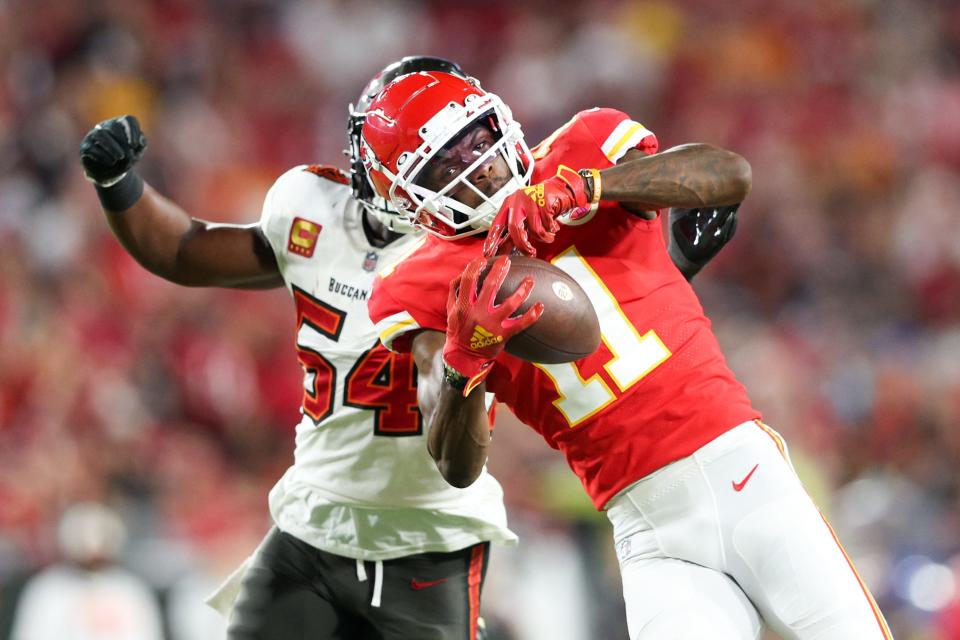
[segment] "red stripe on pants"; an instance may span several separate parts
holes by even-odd
[[[477,636],[480,604],[480,592],[485,545],[481,543],[472,547],[468,576],[469,618],[469,640],[475,640]]]

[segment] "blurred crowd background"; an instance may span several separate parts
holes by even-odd
[[[453,58],[510,105],[533,144],[581,109],[599,105],[623,109],[658,134],[662,147],[700,140],[737,150],[753,164],[754,190],[741,210],[737,237],[695,282],[730,362],[768,422],[787,437],[799,473],[838,530],[901,640],[960,640],[960,153],[960,5],[950,0],[539,0],[535,1],[211,0],[0,0],[0,638],[45,640],[23,626],[26,594],[51,573],[85,563],[116,574],[82,609],[100,638],[216,639],[223,624],[200,600],[254,547],[269,526],[265,494],[290,462],[302,386],[293,343],[294,309],[286,293],[180,289],[148,274],[127,257],[110,233],[78,164],[78,143],[92,123],[124,112],[138,115],[150,140],[142,171],[149,182],[199,217],[229,222],[255,222],[265,190],[284,169],[299,163],[345,164],[346,108],[373,72],[401,55],[421,53]],[[626,638],[615,558],[605,517],[593,511],[560,456],[505,414],[498,426],[490,467],[503,483],[519,548],[495,548],[483,604],[494,640]],[[57,527],[64,513],[87,522],[91,540],[86,550],[58,544]],[[125,597],[141,598],[142,608],[119,605]]]

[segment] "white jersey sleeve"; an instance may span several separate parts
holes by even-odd
[[[272,186],[265,197],[260,220],[260,228],[272,248],[281,273],[287,273],[292,258],[310,258],[315,250],[322,224],[307,212],[332,213],[332,208],[338,199],[343,200],[343,183],[330,179],[336,176],[331,167],[323,167],[324,171],[330,170],[329,178],[317,175],[317,166],[300,165],[285,172]]]
[[[277,260],[280,271],[284,271],[285,263],[280,261],[285,260],[285,253],[282,249],[282,236],[286,227],[285,220],[289,219],[280,202],[283,198],[283,194],[285,179],[293,180],[293,173],[301,167],[297,167],[287,172],[273,184],[265,196],[260,221],[260,228],[263,234],[267,239]]]

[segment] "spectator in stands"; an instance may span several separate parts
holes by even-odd
[[[101,504],[81,503],[68,508],[61,519],[58,531],[61,560],[39,572],[25,586],[16,609],[11,640],[163,640],[162,616],[159,603],[149,586],[137,576],[126,570],[117,561],[125,540],[125,527],[116,513]]]

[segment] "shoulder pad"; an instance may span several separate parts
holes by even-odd
[[[615,164],[631,149],[636,148],[648,154],[655,153],[658,149],[658,142],[656,136],[642,124],[632,119],[622,111],[608,108],[595,108],[578,113],[576,117],[583,123],[596,143],[611,162]]]
[[[331,165],[312,164],[302,167],[304,171],[311,173],[321,178],[345,185],[350,184],[350,179],[346,172],[339,168]]]

